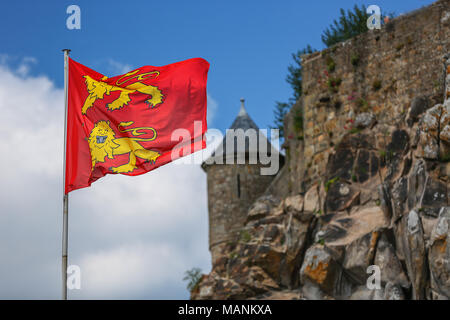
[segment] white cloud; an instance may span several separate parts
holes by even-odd
[[[131,65],[119,62],[113,59],[108,59],[107,61],[108,67],[108,71],[110,71],[114,77],[114,75],[124,74],[132,70],[133,69]]]
[[[216,100],[212,98],[212,97],[208,92],[207,97],[207,123],[209,127],[211,125],[216,114],[218,109],[218,104]]]
[[[135,177],[112,175],[99,180],[90,187],[72,192],[69,201],[69,263],[81,266],[82,275],[81,290],[69,291],[69,297],[76,298],[187,298],[188,294],[182,281],[184,271],[197,266],[209,273],[210,257],[208,250],[206,176],[198,165],[181,165],[169,164],[147,174]],[[2,153],[0,164],[2,168],[0,190],[0,254],[2,261],[0,265],[0,298],[60,298],[60,280],[62,208],[63,93],[46,77],[31,77],[28,73],[0,64],[0,146]]]
[[[85,275],[83,279],[84,287],[89,298],[100,298],[111,295],[113,292],[113,297],[136,296],[136,293],[142,293],[152,288],[161,287],[177,278],[177,280],[181,279],[180,266],[185,269],[191,267],[186,264],[187,257],[178,247],[169,245],[164,243],[160,244],[150,244],[134,243],[108,250],[102,251],[85,255],[80,265]]]
[[[23,77],[24,77],[28,76],[29,72],[31,69],[32,65],[37,63],[37,59],[36,59],[33,57],[24,57],[17,68],[16,73]]]

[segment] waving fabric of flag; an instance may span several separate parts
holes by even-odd
[[[206,119],[207,101],[206,86],[209,63],[200,57],[160,67],[146,66],[131,71],[125,74],[109,78],[71,59],[69,61],[69,80],[67,126],[65,188],[66,195],[70,191],[90,186],[92,182],[108,174],[140,175],[183,156],[206,147],[204,136],[207,129]],[[189,140],[183,139],[183,143],[173,137],[173,131],[180,129],[189,134]]]

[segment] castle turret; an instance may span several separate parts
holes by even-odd
[[[218,245],[234,239],[237,233],[245,224],[248,209],[255,200],[262,195],[273,179],[275,175],[261,175],[261,167],[267,167],[267,163],[261,164],[259,152],[260,146],[266,144],[268,153],[276,153],[277,161],[282,157],[266,138],[258,136],[259,129],[247,112],[244,105],[244,99],[241,99],[241,108],[235,120],[221,143],[208,160],[203,163],[202,167],[207,175],[209,222],[209,245],[213,263],[218,255],[214,252]],[[239,131],[247,133],[256,132],[257,136],[256,141],[249,139],[250,134],[245,136],[245,143],[239,143],[239,138],[232,137],[233,134],[239,133]],[[230,142],[234,142],[234,146],[230,146]]]

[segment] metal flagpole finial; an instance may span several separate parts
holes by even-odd
[[[64,52],[70,53],[71,51],[71,49],[62,49],[63,53]]]
[[[240,110],[238,116],[242,116],[247,114],[245,107],[245,99],[243,98],[240,99],[241,105]]]

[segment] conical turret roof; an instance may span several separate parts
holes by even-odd
[[[211,155],[211,157],[202,164],[202,168],[207,164],[218,163],[222,163],[218,161],[221,157],[224,160],[231,157],[233,158],[240,154],[245,153],[246,157],[252,154],[258,155],[260,144],[260,140],[259,129],[255,122],[251,118],[248,114],[245,108],[245,100],[241,97],[241,105],[239,113],[224,137],[222,141]],[[256,130],[256,143],[251,144],[248,137],[245,137],[245,147],[238,148],[237,144],[238,140],[235,136],[233,140],[228,141],[234,141],[234,146],[227,146],[227,135],[232,133],[241,128],[245,132],[250,129]],[[261,144],[267,143],[267,148],[265,152],[270,153],[279,151],[275,150],[265,136],[262,138],[266,141]]]
[[[241,100],[241,105],[240,110],[236,118],[230,128],[231,129],[243,129],[244,131],[251,128],[256,130],[260,130],[259,129],[255,123],[250,117],[247,112],[245,108],[245,99],[241,97],[240,102]]]

